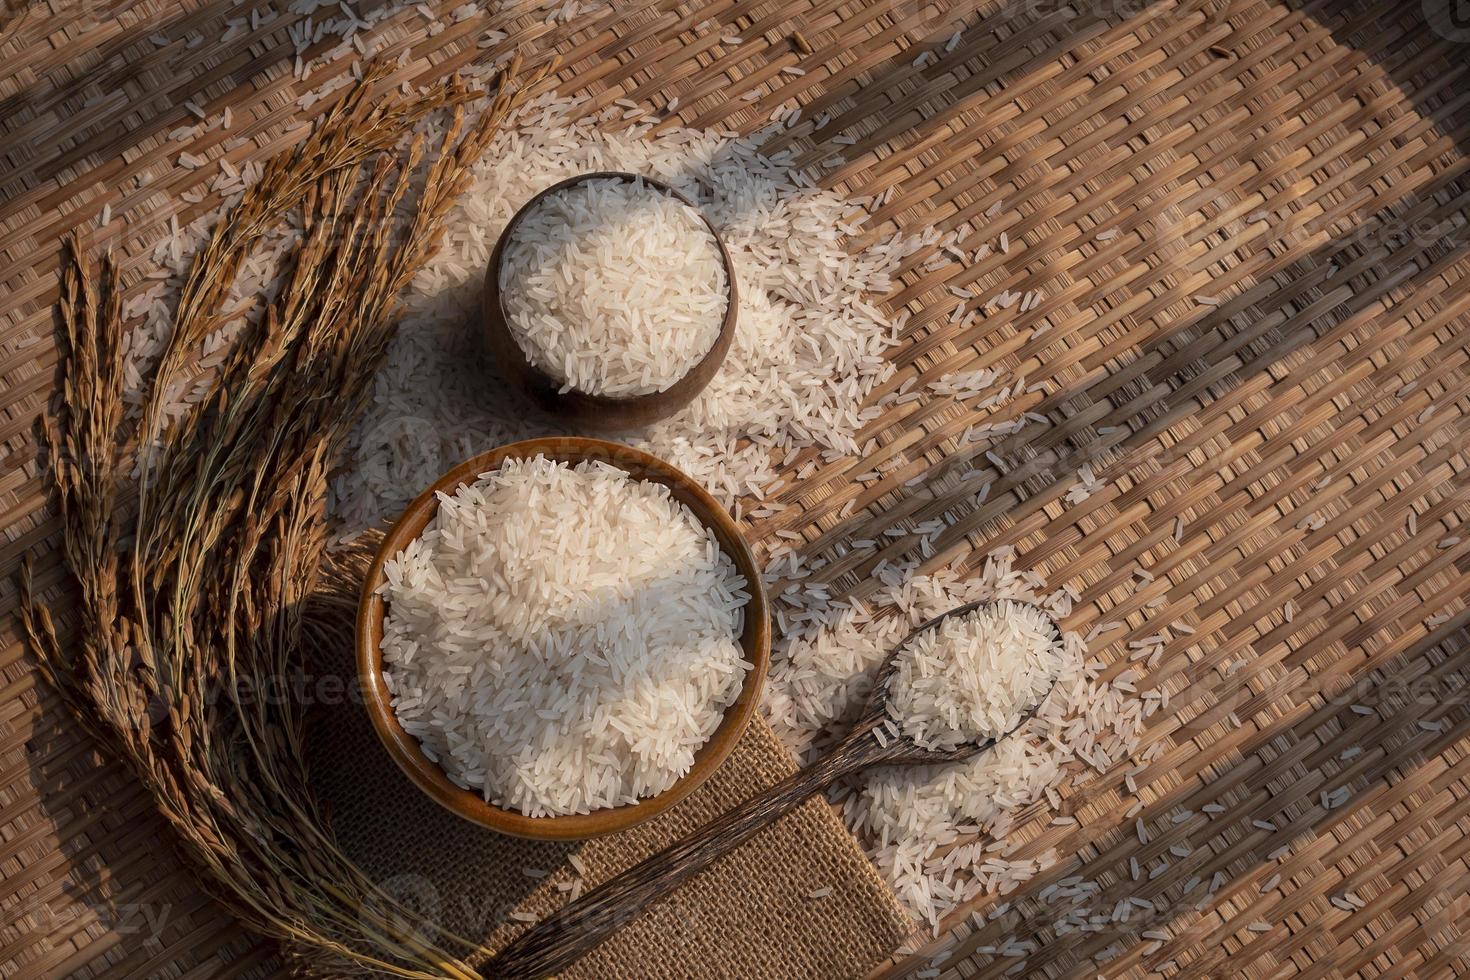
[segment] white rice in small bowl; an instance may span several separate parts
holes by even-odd
[[[730,285],[724,256],[711,229],[698,210],[671,193],[644,180],[609,177],[577,181],[535,200],[511,225],[498,269],[500,296],[510,333],[530,363],[569,390],[610,397],[633,397],[665,391],[691,372],[717,342],[729,305]]]

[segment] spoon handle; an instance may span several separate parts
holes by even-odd
[[[849,739],[810,766],[792,774],[701,827],[697,831],[557,910],[512,942],[485,966],[485,975],[499,978],[541,978],[561,972],[651,905],[664,898],[685,881],[841,777],[882,760],[871,737],[862,741]]]

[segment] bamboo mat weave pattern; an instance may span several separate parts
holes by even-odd
[[[884,969],[904,977],[1461,976],[1470,970],[1470,713],[1466,707],[1470,485],[1465,445],[1470,394],[1470,25],[1455,22],[1451,1],[1111,0],[613,2],[558,18],[559,5],[469,17],[431,35],[411,8],[362,31],[389,55],[410,52],[403,79],[427,79],[501,51],[483,32],[500,27],[533,52],[560,52],[562,91],[663,106],[676,95],[684,124],[753,129],[787,98],[803,105],[803,121],[782,138],[827,168],[822,182],[880,198],[871,235],[934,225],[992,250],[971,264],[911,262],[889,302],[911,313],[886,392],[987,366],[1043,384],[985,422],[1030,412],[1041,418],[973,461],[991,486],[981,504],[948,467],[975,415],[944,397],[893,404],[869,428],[881,448],[859,463],[824,465],[778,494],[790,507],[753,527],[754,537],[797,532],[812,555],[845,538],[951,513],[926,567],[974,567],[992,547],[1015,544],[1019,562],[1081,595],[1069,626],[1122,623],[1092,643],[1113,676],[1147,650],[1151,760],[1098,777],[1016,831],[1023,857],[1055,848],[1059,862],[1013,894],[957,912],[935,944]],[[348,69],[347,57],[296,80],[285,4],[45,0],[0,42],[0,707],[0,974],[24,976],[240,977],[272,973],[271,951],[224,920],[162,846],[141,794],[73,732],[21,652],[10,579],[25,551],[54,549],[59,531],[33,460],[32,424],[54,384],[50,321],[59,235],[81,225],[126,254],[126,276],[136,286],[171,216],[184,223],[213,206],[202,184],[226,157],[235,168],[292,142],[312,113],[297,98]],[[901,539],[829,566],[833,591],[863,595],[871,566],[914,545]],[[1024,300],[958,327],[953,289]],[[184,101],[234,120],[180,143],[169,133],[198,122]],[[1099,478],[1086,499],[1068,500],[1084,464]],[[41,561],[41,585],[64,587],[55,557]],[[455,0],[429,4],[447,23]],[[880,482],[853,478],[882,464]]]

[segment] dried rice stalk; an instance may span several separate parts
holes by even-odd
[[[443,218],[499,127],[527,89],[510,85],[513,63],[484,114],[467,123],[465,105],[476,95],[454,79],[415,97],[383,97],[375,91],[386,72],[374,69],[325,117],[308,140],[269,163],[261,179],[222,220],[196,259],[179,300],[172,338],[156,370],[140,424],[128,423],[123,412],[123,321],[116,266],[104,256],[97,285],[77,240],[69,240],[62,271],[63,409],[47,426],[46,439],[65,529],[64,557],[82,592],[79,638],[64,646],[23,569],[22,623],[43,673],[92,735],[127,762],[150,791],[209,890],[249,927],[279,940],[302,973],[335,975],[379,971],[410,977],[475,977],[464,957],[483,952],[475,941],[448,934],[386,896],[340,851],[312,792],[303,758],[301,705],[243,694],[293,688],[279,683],[300,669],[303,620],[323,556],[326,483],[395,329],[399,293],[438,246]],[[303,232],[280,293],[253,327],[246,327],[200,399],[183,418],[166,424],[166,403],[201,341],[225,323],[228,292],[252,246],[299,208]],[[415,123],[432,111],[452,111],[452,123],[431,164]],[[136,514],[118,507],[127,489],[124,445],[139,443]]]

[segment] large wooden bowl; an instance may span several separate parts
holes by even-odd
[[[548,413],[581,428],[610,432],[641,428],[671,416],[685,407],[708,385],[724,361],[736,331],[738,315],[738,289],[734,266],[724,241],[697,206],[673,188],[657,180],[623,172],[591,172],[560,181],[531,198],[508,222],[494,248],[486,271],[483,290],[482,322],[485,341],[498,370],[510,383]],[[713,346],[685,376],[663,391],[631,396],[598,395],[575,389],[560,391],[564,383],[531,362],[509,328],[499,277],[504,251],[517,224],[546,197],[572,185],[599,179],[639,181],[692,207],[709,230],[720,251],[727,277],[728,299],[725,316]]]
[[[718,502],[688,476],[662,460],[630,447],[591,438],[551,437],[515,443],[477,456],[447,472],[411,504],[385,537],[369,569],[361,594],[356,623],[356,661],[364,702],[376,730],[394,761],[424,793],[460,816],[494,830],[520,837],[549,840],[580,840],[626,829],[664,812],[691,793],[728,757],[756,710],[769,663],[770,627],[767,602],[755,559],[733,519]],[[665,792],[635,804],[599,810],[586,814],[531,817],[487,803],[479,793],[456,786],[398,722],[382,673],[381,643],[386,603],[376,591],[384,580],[383,565],[421,534],[438,510],[437,491],[449,492],[512,459],[532,458],[539,454],[567,464],[596,459],[627,471],[637,479],[664,484],[716,538],[746,580],[751,597],[744,610],[744,630],[739,640],[750,665],[737,700],[727,708],[721,724],[695,756],[691,770]]]

